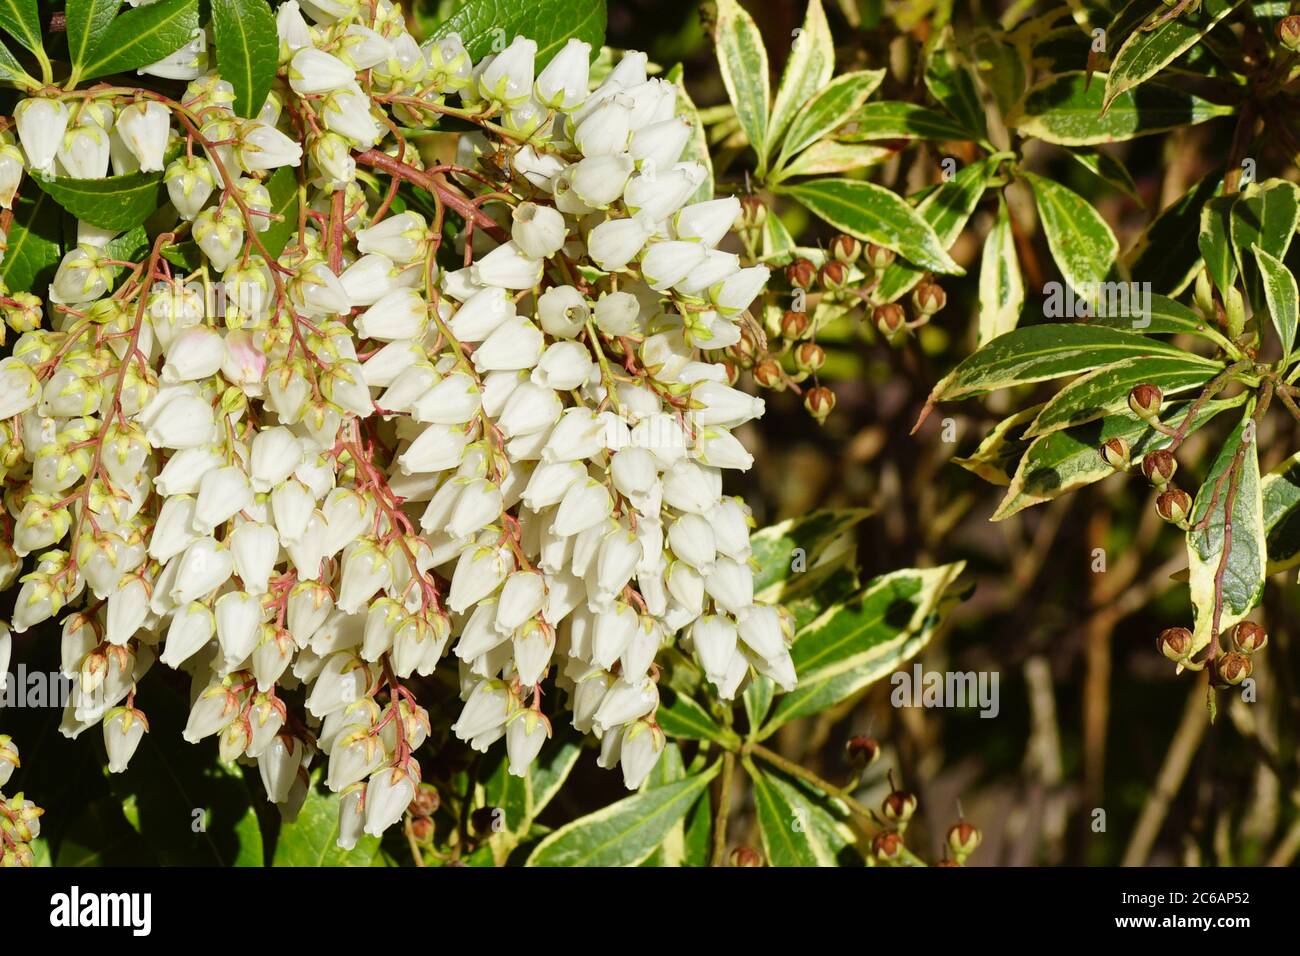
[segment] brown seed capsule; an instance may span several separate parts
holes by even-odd
[[[1170,627],[1162,631],[1158,639],[1158,648],[1161,654],[1170,660],[1176,662],[1182,662],[1186,660],[1192,646],[1193,637],[1189,629],[1182,627]]]
[[[757,850],[747,846],[738,846],[731,852],[729,862],[732,867],[761,867],[763,863],[763,858]]]
[[[805,393],[804,402],[805,409],[816,419],[819,424],[824,423],[826,419],[834,408],[836,403],[835,395],[828,387],[820,386],[809,390]]]
[[[409,812],[417,816],[432,816],[440,808],[440,794],[433,785],[426,783],[421,783],[417,789],[409,808]]]
[[[869,242],[864,249],[864,259],[873,269],[882,270],[888,267],[894,261],[896,253],[891,249]]]
[[[806,312],[789,310],[783,314],[781,325],[781,335],[788,340],[795,341],[803,338],[807,333],[810,326],[809,316]]]
[[[1192,507],[1192,499],[1188,493],[1178,488],[1169,488],[1158,496],[1156,502],[1156,509],[1161,518],[1176,525],[1181,525],[1185,522]]]
[[[812,286],[817,277],[818,272],[816,265],[806,258],[795,258],[786,268],[785,272],[787,280],[792,287],[806,290]]]
[[[881,750],[879,744],[874,738],[862,735],[855,735],[846,742],[846,752],[851,763],[864,768],[871,765],[879,758]]]
[[[1113,437],[1105,442],[1099,450],[1102,460],[1116,470],[1126,470],[1130,463],[1130,456],[1128,443],[1124,439],[1117,437]]]
[[[754,362],[761,350],[756,336],[748,326],[742,326],[740,330],[740,336],[737,342],[727,348],[724,353],[731,358],[742,368],[749,368]]]
[[[825,350],[819,345],[813,342],[802,342],[796,346],[792,353],[796,367],[803,372],[816,372],[824,366],[826,359]]]
[[[836,259],[830,259],[824,263],[819,272],[819,278],[822,285],[828,290],[838,290],[843,288],[847,282],[849,268],[842,262]]]
[[[903,308],[896,303],[890,302],[877,306],[873,311],[872,316],[877,328],[884,337],[891,338],[898,333],[905,327],[906,317]]]
[[[740,376],[740,367],[736,362],[725,359],[721,363],[725,372],[727,383],[732,386],[735,386]]]
[[[434,821],[427,817],[417,817],[411,820],[411,830],[412,834],[417,841],[423,844],[428,842],[433,836],[435,828]]]
[[[1128,400],[1129,406],[1135,415],[1147,421],[1153,420],[1160,412],[1163,401],[1163,394],[1160,388],[1153,384],[1139,384],[1130,391]]]
[[[1239,685],[1249,678],[1253,669],[1251,659],[1245,654],[1234,651],[1222,653],[1215,661],[1215,672],[1220,682],[1229,686]]]
[[[902,840],[897,833],[886,831],[876,835],[872,842],[872,851],[876,858],[882,861],[892,860],[898,857],[903,845]]]
[[[923,315],[931,316],[942,310],[946,304],[946,293],[941,286],[933,282],[926,281],[919,284],[913,292],[912,299],[915,309]]]
[[[961,820],[950,828],[947,834],[947,841],[949,849],[959,862],[964,862],[965,858],[975,851],[982,841],[982,835],[980,831],[967,821]]]
[[[741,229],[753,229],[761,227],[765,223],[768,212],[766,204],[758,195],[748,195],[740,197],[741,210],[739,218]]]
[[[756,383],[761,387],[777,391],[783,391],[786,386],[786,381],[779,364],[773,359],[769,358],[755,364],[752,375]]]
[[[1300,50],[1300,16],[1291,15],[1283,18],[1278,22],[1276,30],[1278,38],[1283,46],[1292,51]]]
[[[1268,636],[1263,627],[1253,621],[1241,621],[1234,627],[1231,636],[1233,646],[1243,654],[1251,654],[1264,648],[1268,641]]]
[[[905,824],[911,819],[917,808],[918,802],[915,794],[905,791],[893,791],[887,795],[882,803],[882,815],[891,822]]]
[[[862,243],[857,239],[846,234],[838,234],[831,241],[829,247],[830,254],[837,260],[847,265],[856,261],[862,252]]]
[[[1143,473],[1153,486],[1163,488],[1172,478],[1177,469],[1177,463],[1172,453],[1165,448],[1148,453],[1142,458],[1141,465]]]

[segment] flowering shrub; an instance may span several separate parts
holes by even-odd
[[[108,773],[129,777],[174,688],[189,686],[184,742],[215,738],[224,776],[255,768],[266,797],[281,809],[284,846],[306,807],[331,806],[331,839],[344,854],[402,824],[417,861],[460,859],[481,844],[498,863],[518,844],[538,842],[532,820],[574,763],[585,735],[635,797],[610,809],[640,827],[648,801],[678,810],[611,851],[619,862],[646,858],[693,805],[720,770],[729,781],[741,741],[729,724],[743,690],[753,738],[856,693],[933,629],[954,566],[868,586],[867,597],[914,604],[896,627],[797,669],[790,647],[798,626],[846,626],[832,604],[858,588],[844,534],[861,516],[835,514],[774,530],[756,561],[748,506],[723,492],[724,476],[754,464],[734,430],[764,413],[719,357],[758,328],[750,311],[771,270],[722,247],[743,209],[737,196],[717,196],[692,103],[638,51],[603,56],[582,36],[522,36],[502,22],[446,22],[421,45],[392,3],[220,0],[202,25],[195,0],[156,0],[113,16],[86,2],[66,5],[67,68],[48,57],[34,1],[2,24],[32,57],[0,56],[5,81],[20,90],[0,146],[0,203],[5,207],[4,318],[14,337],[0,363],[1,590],[14,588],[11,620],[0,624],[0,682],[25,635],[49,635],[71,687],[59,729],[68,738],[102,734]],[[460,744],[500,761],[487,803],[463,769],[434,787],[421,764]],[[31,864],[40,811],[21,795],[0,804],[5,863]],[[838,580],[788,609],[785,576],[825,550]],[[596,820],[540,842],[534,862],[574,862]],[[452,157],[428,159],[414,141],[446,123],[459,131]],[[507,814],[483,841],[466,830],[476,806]],[[667,735],[705,741],[689,769],[669,742]],[[0,786],[19,763],[17,746],[0,737]],[[848,844],[844,823],[828,817],[825,853]],[[459,823],[434,835],[449,788]]]

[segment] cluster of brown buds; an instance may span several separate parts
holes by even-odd
[[[0,734],[0,868],[21,867],[32,867],[35,861],[32,843],[40,834],[40,818],[44,811],[19,792],[9,799],[2,791],[14,770],[20,766],[18,749],[9,736]],[[0,672],[0,687],[3,687],[3,672]]]
[[[1191,495],[1171,482],[1178,466],[1173,450],[1166,448],[1149,451],[1141,458],[1140,467],[1143,474],[1157,491],[1156,509],[1163,519],[1186,531],[1193,503]],[[1162,432],[1170,431],[1158,420],[1163,403],[1163,393],[1157,385],[1147,383],[1136,386],[1129,393],[1128,404],[1133,413]],[[1100,458],[1109,466],[1120,471],[1127,470],[1131,463],[1129,443],[1119,436],[1108,439],[1099,449]]]
[[[1184,627],[1170,627],[1161,632],[1157,644],[1160,653],[1177,664],[1179,672],[1186,670],[1198,671],[1205,668],[1207,661],[1211,663],[1210,672],[1211,683],[1218,687],[1228,687],[1240,685],[1251,676],[1253,669],[1253,655],[1267,646],[1268,636],[1262,625],[1252,621],[1241,621],[1229,630],[1224,645],[1216,649],[1212,643],[1209,652],[1200,659],[1194,659],[1192,632]]]

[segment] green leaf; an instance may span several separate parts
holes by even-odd
[[[1130,295],[1126,309],[1122,301],[1116,301],[1113,306],[1109,303],[1104,316],[1094,316],[1087,320],[1091,326],[1138,332],[1146,335],[1189,334],[1216,341],[1221,339],[1217,332],[1211,329],[1197,311],[1163,295],[1151,294],[1149,302],[1141,301],[1145,296]]]
[[[233,84],[235,97],[232,106],[238,116],[249,118],[257,116],[275,78],[279,51],[275,16],[266,0],[212,0],[212,18],[217,62],[221,77]]]
[[[1136,185],[1124,164],[1108,153],[1092,147],[1078,147],[1069,150],[1070,156],[1096,177],[1127,195],[1141,206],[1142,202]]]
[[[153,3],[127,11],[113,20],[76,78],[82,80],[138,69],[161,60],[190,42],[199,26],[199,0],[158,0]]]
[[[546,837],[528,858],[527,866],[635,866],[651,854],[677,822],[681,820],[719,771],[720,763],[716,762],[703,772],[678,782],[642,791],[567,824]]]
[[[759,733],[759,739],[765,739],[790,720],[819,712],[855,695],[924,648],[960,596],[951,588],[964,566],[964,561],[931,569],[897,571],[872,580],[851,600],[831,607],[797,633],[791,652],[799,682],[795,689],[780,698],[770,718]]]
[[[1201,259],[1197,241],[1203,207],[1219,190],[1222,179],[1221,171],[1206,176],[1183,196],[1164,209],[1146,229],[1127,257],[1130,275],[1133,281],[1151,283],[1155,292],[1176,294],[1185,288],[1199,267]]]
[[[844,143],[831,139],[822,139],[801,152],[785,165],[769,175],[769,182],[773,184],[795,177],[840,174],[877,165],[891,158],[897,151],[888,147],[869,144],[856,144]]]
[[[1251,183],[1240,192],[1231,210],[1230,233],[1236,264],[1244,278],[1248,296],[1255,311],[1262,311],[1266,306],[1260,274],[1251,254],[1252,248],[1257,245],[1265,252],[1279,260],[1284,258],[1300,221],[1300,187],[1285,180],[1273,179],[1260,183]]]
[[[266,183],[271,202],[271,213],[280,216],[279,220],[273,219],[268,229],[258,236],[271,257],[278,257],[285,247],[290,237],[297,234],[299,209],[299,183],[296,169],[288,166],[277,169]]]
[[[1193,654],[1208,645],[1216,629],[1221,633],[1243,619],[1258,604],[1263,592],[1267,560],[1266,539],[1257,451],[1252,416],[1254,402],[1248,403],[1242,420],[1225,443],[1197,493],[1186,536],[1189,565],[1189,582],[1194,613]],[[1215,621],[1216,592],[1222,595],[1221,613]],[[1235,461],[1238,465],[1233,478],[1227,476]],[[1216,588],[1216,578],[1221,574],[1221,590]]]
[[[1008,113],[1023,95],[1026,85],[1026,72],[1023,60],[1014,45],[1004,41],[1004,35],[991,31],[977,36],[974,43],[973,66],[985,86],[993,95],[1002,114]]]
[[[540,70],[572,37],[590,43],[594,55],[603,47],[606,22],[606,0],[532,0],[526,3],[515,0],[467,0],[432,31],[431,39],[439,39],[453,32],[459,35],[472,59],[476,61],[491,53],[498,52],[516,36],[525,36],[537,42],[536,64]]]
[[[928,191],[916,205],[916,212],[930,225],[944,248],[950,248],[958,239],[983,195],[990,174],[995,167],[993,162],[986,159],[962,167],[956,174]],[[903,261],[895,260],[881,274],[878,282],[871,294],[873,302],[894,301],[913,288],[925,275],[927,271]]]
[[[1130,412],[1126,411],[1078,427],[1056,431],[1036,439],[1022,457],[1005,496],[990,520],[1000,521],[1026,508],[1049,500],[1112,475],[1116,472],[1100,458],[1099,447],[1114,436],[1129,443],[1132,461],[1138,462],[1147,452],[1167,447],[1172,438],[1153,429]],[[1219,413],[1242,403],[1246,396],[1243,392],[1234,398],[1204,403],[1189,427],[1188,434],[1197,430]],[[1160,416],[1163,423],[1177,428],[1187,413],[1190,402],[1168,404]]]
[[[77,218],[109,230],[126,230],[141,224],[165,201],[166,196],[162,172],[138,172],[99,179],[81,179],[51,176],[33,171],[32,179],[64,209]]]
[[[1118,98],[1149,79],[1184,53],[1240,4],[1242,0],[1205,0],[1193,10],[1185,10],[1151,30],[1138,29],[1129,34],[1115,54],[1105,85],[1105,101],[1107,105],[1114,103]],[[1168,11],[1159,3],[1150,5],[1163,18]]]
[[[1296,279],[1283,263],[1256,245],[1251,247],[1257,259],[1262,278],[1264,294],[1270,316],[1282,347],[1283,359],[1280,367],[1285,368],[1288,364],[1295,342],[1297,327],[1298,295]]]
[[[845,123],[876,89],[883,78],[885,70],[846,72],[820,88],[795,116],[782,143],[777,168],[784,167],[789,159]],[[805,42],[801,36],[798,44]]]
[[[790,582],[851,545],[850,531],[871,513],[865,509],[827,509],[814,511],[805,515],[763,528],[751,536],[752,557],[757,569],[754,576],[754,591],[756,600],[765,603],[781,603],[787,595]]]
[[[677,115],[686,117],[693,124],[693,133],[680,159],[681,162],[696,162],[702,164],[707,173],[699,186],[689,199],[689,203],[701,202],[711,200],[714,195],[714,181],[712,160],[704,127],[697,108],[686,89],[684,83],[684,71],[681,64],[676,64],[666,75],[666,79],[676,87],[677,101]]]
[[[1183,90],[1155,83],[1149,84],[1140,92],[1124,92],[1114,99],[1108,109],[1103,112],[1104,74],[1094,74],[1090,84],[1085,70],[1049,76],[1029,89],[1021,102],[1007,118],[1007,123],[1023,135],[1066,146],[1079,146],[1124,141],[1150,134],[1202,123],[1234,112],[1234,107],[1212,103]]]
[[[1122,411],[1127,406],[1129,393],[1137,385],[1146,383],[1158,386],[1167,397],[1205,384],[1223,369],[1223,365],[1188,353],[1181,356],[1167,356],[1130,358],[1087,374],[1073,381],[1058,392],[1025,432],[1025,437],[1035,437],[1068,427],[1072,427]]]
[[[353,850],[345,851],[337,846],[340,797],[326,789],[320,779],[324,771],[316,770],[305,802],[294,822],[282,822],[272,858],[272,866],[301,867],[368,867],[376,864],[379,851],[379,838],[363,834]]]
[[[800,134],[801,145],[791,143],[797,116],[802,120],[808,113],[808,108],[845,77],[840,77],[833,81],[835,53],[834,44],[821,0],[809,0],[804,22],[792,41],[791,50],[786,62],[767,126],[766,153],[759,153],[763,160],[780,144],[782,157],[791,155],[820,137],[822,132],[808,137],[806,130]],[[782,141],[787,129],[791,129],[791,136]]]
[[[0,0],[0,27],[16,39],[23,47],[34,53],[43,52],[40,17],[36,0]]]
[[[776,259],[783,261],[788,260],[795,248],[795,241],[776,210],[770,208],[763,222],[762,245],[762,256],[764,260]]]
[[[703,707],[687,695],[671,688],[665,687],[656,718],[664,733],[670,737],[714,741],[729,746],[739,743],[735,734],[721,727]]]
[[[1300,562],[1300,452],[1285,461],[1261,480],[1262,511],[1265,531],[1270,574],[1293,567]]]
[[[1023,427],[1032,421],[1045,405],[1040,403],[1009,416],[994,426],[970,456],[953,458],[953,462],[992,484],[1005,487],[1009,485],[1021,458],[1033,441],[1022,436]]]
[[[750,15],[734,0],[719,0],[717,7],[716,46],[720,72],[740,125],[759,159],[763,165],[768,151],[768,125],[771,102],[768,56],[760,32]]]
[[[1174,345],[1119,330],[1084,324],[1060,323],[1018,328],[992,341],[964,360],[936,385],[929,399],[929,404],[966,398],[985,392],[1082,373],[1130,357],[1152,355],[1182,357],[1187,353]]]
[[[1017,327],[1024,304],[1025,294],[1008,208],[1004,197],[999,191],[997,215],[984,241],[979,278],[979,315],[978,344],[982,346]]]
[[[842,141],[852,143],[903,138],[943,141],[966,141],[970,135],[949,118],[932,109],[907,102],[883,101],[865,104],[842,126],[836,136]]]
[[[1198,246],[1208,274],[1222,297],[1234,286],[1237,274],[1237,267],[1230,238],[1231,211],[1239,196],[1235,194],[1209,199],[1201,209],[1200,225],[1197,237]]]
[[[24,88],[37,88],[42,85],[35,79],[28,75],[21,65],[6,46],[0,41],[0,81],[7,81]]]
[[[68,0],[66,7],[66,29],[70,63],[76,71],[82,69],[98,48],[103,35],[117,14],[122,0]]]
[[[530,833],[539,815],[558,791],[576,764],[582,750],[582,739],[571,727],[557,729],[552,739],[548,740],[523,777],[510,774],[508,754],[501,747],[490,753],[481,769],[478,801],[480,805],[501,811],[501,815],[494,818],[494,830],[491,840],[494,862],[503,866],[511,853]]]
[[[984,107],[969,68],[956,46],[951,27],[946,27],[936,34],[927,58],[924,76],[924,81],[931,94],[976,138],[981,140],[987,137],[987,127]]]
[[[27,190],[15,200],[12,219],[7,236],[8,247],[0,264],[0,279],[10,291],[29,291],[45,297],[45,286],[52,277],[62,255],[60,217],[57,205],[45,192]]]
[[[861,863],[861,856],[853,850],[854,835],[844,821],[847,814],[838,803],[804,785],[797,785],[784,777],[759,767],[747,756],[744,765],[752,781],[755,810],[759,822],[763,847],[769,865],[776,867],[833,867]]]
[[[1043,228],[1054,260],[1069,287],[1082,295],[1106,279],[1113,267],[1119,250],[1118,242],[1110,227],[1095,208],[1075,192],[1052,180],[1026,172],[1022,174],[1032,187]]]
[[[796,199],[829,224],[857,238],[890,248],[915,264],[940,273],[961,275],[965,272],[951,259],[933,228],[912,207],[890,190],[869,182],[844,179],[821,179],[797,184],[781,184],[779,191]]]
[[[749,727],[749,736],[753,737],[760,729],[769,712],[775,696],[775,683],[764,675],[756,674],[746,688],[742,696],[744,706]]]

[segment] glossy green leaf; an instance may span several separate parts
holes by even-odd
[[[986,88],[992,93],[1002,114],[1008,113],[1023,95],[1027,83],[1025,65],[1015,45],[1005,41],[1004,35],[990,31],[980,34],[975,38],[972,57],[972,65]]]
[[[1300,452],[1288,459],[1261,479],[1262,512],[1265,531],[1269,574],[1288,569],[1300,563]]]
[[[803,141],[798,146],[782,140],[788,128],[792,132],[788,140],[793,138],[793,124],[797,126],[796,117],[804,119],[811,105],[845,77],[839,77],[833,82],[835,53],[834,44],[821,0],[809,0],[803,24],[791,39],[792,44],[772,106],[766,132],[766,152],[761,152],[760,157],[765,158],[780,145],[784,156],[792,155],[821,136],[821,132],[809,136],[806,130],[798,135]]]
[[[1036,439],[1022,457],[1004,498],[990,520],[1000,521],[1028,507],[1047,501],[1110,476],[1116,472],[1100,456],[1099,447],[1113,437],[1121,438],[1129,444],[1132,461],[1136,463],[1147,452],[1167,447],[1171,437],[1153,429],[1130,412],[1126,411],[1073,428],[1060,430]],[[1246,398],[1244,392],[1235,398],[1204,403],[1188,430],[1189,435],[1222,411],[1241,404]],[[1161,415],[1162,423],[1177,428],[1187,413],[1190,402],[1179,402],[1168,405]]]
[[[452,33],[459,34],[473,60],[477,61],[488,54],[498,52],[516,36],[525,36],[537,42],[536,64],[540,70],[572,37],[590,43],[594,56],[603,46],[606,23],[606,0],[531,0],[525,3],[514,0],[466,0],[431,32],[431,38],[437,39]]]
[[[41,26],[37,0],[0,0],[0,28],[9,34],[28,50],[33,52],[42,51]]]
[[[223,79],[233,84],[235,98],[232,107],[239,116],[251,118],[257,116],[275,78],[279,51],[275,16],[266,0],[212,0],[212,20],[218,68]]]
[[[951,27],[947,27],[936,35],[930,46],[925,66],[924,81],[931,94],[978,140],[987,137],[987,124],[983,105],[971,71],[957,47]]]
[[[768,56],[760,33],[751,16],[734,0],[719,0],[717,7],[716,46],[720,72],[741,127],[761,162],[766,158],[769,144],[768,124],[771,105]]]
[[[983,160],[962,167],[951,177],[929,190],[916,205],[916,212],[931,226],[943,247],[950,248],[957,241],[983,195],[987,181],[994,165],[990,160]],[[894,301],[913,288],[926,275],[926,270],[896,259],[882,273],[871,295],[873,302]]]
[[[323,773],[318,770],[315,774],[306,799],[296,819],[281,825],[272,860],[272,866],[301,867],[367,867],[375,865],[379,851],[379,838],[362,834],[354,850],[346,851],[337,846],[340,797],[326,789],[321,780]]]
[[[775,184],[784,180],[804,176],[835,175],[879,165],[894,156],[897,150],[888,147],[865,143],[844,143],[831,139],[822,139],[800,153],[778,170],[769,175],[769,182]]]
[[[271,201],[271,213],[281,218],[273,219],[268,229],[258,236],[271,257],[277,257],[284,249],[290,237],[297,234],[299,207],[299,183],[296,169],[292,167],[281,167],[274,172],[266,184]]]
[[[1284,259],[1300,221],[1300,186],[1285,180],[1273,179],[1260,183],[1251,183],[1241,191],[1231,209],[1230,234],[1236,264],[1245,281],[1247,295],[1255,311],[1266,309],[1263,286],[1252,252],[1255,245],[1278,260]]]
[[[729,746],[737,742],[735,734],[722,728],[704,708],[689,696],[670,688],[664,688],[656,719],[663,731],[670,737],[715,741]]]
[[[31,175],[36,184],[63,208],[77,218],[109,230],[127,230],[143,223],[166,199],[162,172],[139,172],[97,179],[80,179],[50,176],[32,171]]]
[[[97,50],[102,39],[109,26],[118,13],[122,0],[68,0],[66,7],[66,27],[69,58],[75,70],[82,69]]]
[[[754,590],[756,600],[766,603],[780,603],[786,598],[790,584],[819,564],[851,545],[850,532],[871,513],[865,509],[824,509],[760,529],[751,536],[752,559],[755,565]]]
[[[932,109],[914,104],[896,101],[883,101],[865,104],[839,129],[836,137],[842,141],[851,143],[894,139],[921,139],[941,141],[963,141],[969,139],[969,134],[950,118]]]
[[[776,210],[769,209],[763,225],[762,240],[762,256],[764,260],[774,260],[781,263],[788,262],[795,248],[795,241]]]
[[[39,81],[29,76],[7,47],[0,41],[0,81],[6,81],[21,87],[34,88],[40,86]]]
[[[804,785],[799,785],[747,758],[745,766],[752,782],[755,811],[758,819],[764,852],[769,865],[776,867],[829,867],[860,864],[862,857],[853,849],[854,835],[845,822],[846,812],[838,803]]]
[[[1239,196],[1234,194],[1211,199],[1206,202],[1201,211],[1200,223],[1197,237],[1198,247],[1208,275],[1222,297],[1234,285],[1238,271],[1230,237],[1231,211]]]
[[[126,11],[111,22],[91,55],[77,76],[81,81],[137,69],[161,60],[190,42],[199,26],[199,0],[158,0],[153,3]]]
[[[1017,327],[1024,306],[1025,292],[1008,208],[1004,197],[999,193],[997,215],[984,241],[979,278],[979,303],[978,344],[982,346]]]
[[[782,143],[777,167],[785,166],[789,159],[841,126],[856,112],[879,85],[884,75],[884,70],[847,72],[836,77],[814,94],[796,114]]]
[[[1248,404],[1242,420],[1226,441],[1197,492],[1186,537],[1189,566],[1189,582],[1194,613],[1193,654],[1209,644],[1217,626],[1219,634],[1245,617],[1258,603],[1262,595],[1267,562],[1266,533],[1264,520],[1252,403]],[[1222,604],[1216,618],[1216,605]]]
[[[683,818],[720,770],[720,764],[716,762],[704,771],[678,782],[643,790],[563,826],[541,841],[528,859],[527,866],[635,866],[654,852],[675,824]]]
[[[1282,367],[1287,365],[1295,344],[1299,295],[1295,278],[1283,263],[1256,245],[1251,248],[1258,261],[1268,311],[1282,347],[1283,358]]]
[[[1066,146],[1092,145],[1129,140],[1137,137],[1198,124],[1234,112],[1234,107],[1212,103],[1185,90],[1155,83],[1147,84],[1142,90],[1121,93],[1103,113],[1104,74],[1094,74],[1090,84],[1084,70],[1049,77],[1032,86],[1006,121],[1023,135]]]
[[[965,565],[960,562],[935,568],[901,570],[873,579],[853,599],[829,608],[797,633],[791,652],[799,682],[794,689],[780,698],[758,737],[764,740],[791,719],[817,713],[857,694],[922,650],[961,595],[952,587]]]
[[[870,182],[841,179],[821,179],[797,184],[782,184],[779,191],[796,199],[829,224],[857,238],[890,248],[916,265],[941,273],[960,275],[965,273],[951,258],[933,229],[920,214],[890,190]]]
[[[1224,368],[1222,363],[1200,358],[1190,353],[1182,356],[1157,356],[1126,359],[1078,378],[1057,393],[1025,432],[1025,437],[1035,437],[1064,428],[1075,426],[1122,411],[1128,404],[1129,392],[1140,383],[1157,385],[1167,397],[1204,385]]]
[[[753,736],[761,727],[769,712],[775,697],[775,683],[764,675],[756,674],[746,688],[742,696],[744,707],[749,728],[749,735]]]
[[[1141,200],[1136,185],[1127,169],[1121,161],[1108,153],[1092,147],[1077,147],[1069,150],[1070,156],[1095,176],[1141,204]]]
[[[1151,5],[1154,16],[1164,21],[1153,29],[1138,29],[1129,34],[1113,57],[1110,72],[1105,84],[1105,102],[1112,105],[1121,96],[1154,76],[1194,45],[1240,4],[1242,0],[1204,0],[1193,10],[1185,10],[1176,16],[1168,17],[1166,8],[1157,3]]]
[[[493,833],[491,839],[494,860],[497,865],[503,865],[513,849],[521,843],[532,829],[538,816],[559,790],[575,766],[582,751],[582,739],[571,727],[557,727],[552,738],[546,742],[524,776],[510,774],[508,754],[503,747],[489,753],[479,773],[479,805],[493,809]]]
[[[964,360],[936,385],[929,399],[931,403],[961,399],[989,391],[1081,373],[1130,357],[1149,355],[1185,356],[1185,352],[1172,344],[1119,330],[1085,324],[1059,323],[1018,328],[992,341]]]
[[[1021,457],[1033,442],[1023,437],[1024,428],[1040,413],[1044,405],[1040,403],[1020,411],[1002,420],[993,427],[969,456],[953,458],[953,462],[992,484],[1004,487],[1009,486]]]
[[[1164,295],[1152,294],[1147,302],[1145,295],[1130,295],[1126,308],[1122,301],[1116,301],[1116,308],[1108,308],[1106,316],[1093,316],[1087,320],[1090,325],[1140,333],[1146,335],[1189,334],[1217,341],[1221,337],[1211,329],[1197,311]]]
[[[57,203],[45,193],[26,186],[14,202],[13,215],[7,237],[8,247],[0,264],[0,279],[10,291],[29,291],[45,297],[46,288],[62,255],[60,215]]]
[[[1076,193],[1055,181],[1026,172],[1022,174],[1032,187],[1042,226],[1054,259],[1068,286],[1082,295],[1107,279],[1114,265],[1119,249],[1118,241],[1107,222],[1093,206]]]

